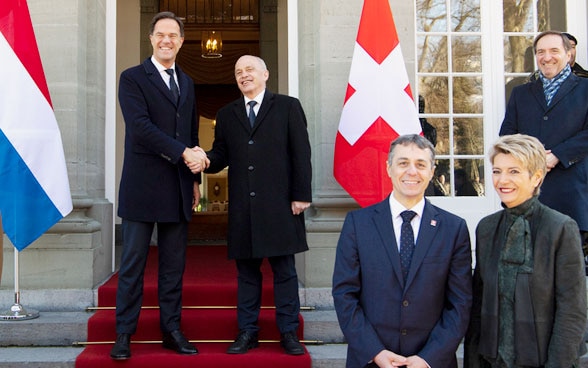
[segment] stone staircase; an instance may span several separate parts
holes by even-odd
[[[79,290],[40,290],[38,291],[23,291],[20,298],[21,303],[25,309],[35,309],[41,312],[37,319],[12,321],[0,320],[0,368],[74,368],[76,357],[83,351],[83,346],[75,343],[86,341],[87,333],[87,321],[93,313],[85,311],[87,306],[97,305],[95,291]],[[346,347],[333,309],[320,304],[316,309],[302,312],[305,322],[305,339],[323,342],[319,345],[306,345],[311,356],[313,368],[327,368],[344,367],[345,361]],[[14,291],[0,290],[0,311],[8,310],[14,302]],[[307,290],[301,288],[301,302],[305,305]],[[319,291],[319,295],[327,293],[327,289]]]

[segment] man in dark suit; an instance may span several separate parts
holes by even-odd
[[[258,345],[258,317],[261,304],[262,277],[260,266],[264,258],[268,259],[273,271],[277,326],[281,334],[281,344],[286,353],[293,355],[305,354],[297,336],[300,305],[294,254],[308,250],[303,211],[309,207],[312,199],[311,186],[311,153],[305,115],[299,101],[292,97],[273,93],[265,88],[269,73],[263,60],[257,56],[246,55],[239,58],[235,65],[236,83],[244,96],[219,110],[216,118],[215,137],[211,151],[207,152],[210,163],[209,172],[217,172],[228,166],[229,190],[228,256],[235,260],[238,272],[238,305],[237,314],[239,334],[226,353],[241,354]]]
[[[418,135],[407,135],[398,137],[391,145],[387,162],[387,170],[392,182],[393,190],[390,196],[380,203],[348,213],[341,232],[337,248],[332,291],[339,323],[348,343],[347,368],[374,367],[414,367],[457,368],[456,350],[467,329],[472,298],[471,281],[471,251],[468,229],[464,220],[433,205],[424,198],[424,193],[434,173],[434,148],[428,140]]]
[[[588,221],[588,141],[588,80],[574,75],[569,64],[571,53],[571,46],[568,38],[562,33],[555,31],[546,31],[536,37],[533,45],[539,71],[537,80],[517,87],[513,89],[499,134],[504,135],[519,133],[534,136],[543,143],[547,151],[547,163],[548,171],[541,189],[539,200],[546,205],[573,218],[578,224],[583,240],[585,256],[587,255]]]
[[[191,172],[185,163],[195,163],[202,158],[191,148],[198,145],[198,117],[196,112],[193,81],[175,64],[175,58],[182,45],[184,37],[183,22],[172,13],[164,12],[156,15],[151,22],[149,36],[153,49],[153,55],[141,64],[126,70],[120,76],[119,101],[125,122],[125,155],[120,186],[118,215],[122,218],[122,231],[123,243],[116,302],[116,342],[110,354],[113,359],[127,359],[131,356],[130,345],[130,336],[135,333],[142,301],[144,271],[154,225],[157,224],[158,234],[160,328],[163,334],[163,347],[174,350],[182,354],[194,354],[198,351],[184,336],[180,330],[182,283],[187,242],[187,228],[193,208],[200,200],[199,177]]]

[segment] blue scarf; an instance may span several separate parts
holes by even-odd
[[[545,77],[542,73],[539,73],[539,77],[542,82],[545,96],[548,107],[549,106],[553,97],[557,92],[562,83],[566,80],[571,73],[571,68],[568,63],[560,73],[550,80]]]

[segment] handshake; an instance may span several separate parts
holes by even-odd
[[[193,174],[196,174],[201,172],[210,166],[210,161],[207,156],[205,152],[201,147],[196,146],[192,148],[186,147],[182,155],[184,162]]]

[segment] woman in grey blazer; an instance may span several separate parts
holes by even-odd
[[[549,208],[538,201],[539,188],[546,173],[546,152],[538,139],[526,135],[517,134],[501,137],[490,150],[493,184],[502,202],[504,209],[481,220],[476,230],[476,265],[474,273],[473,304],[469,329],[466,335],[464,367],[572,367],[578,364],[579,357],[586,352],[583,336],[586,324],[586,286],[580,236],[577,224],[569,217]]]

